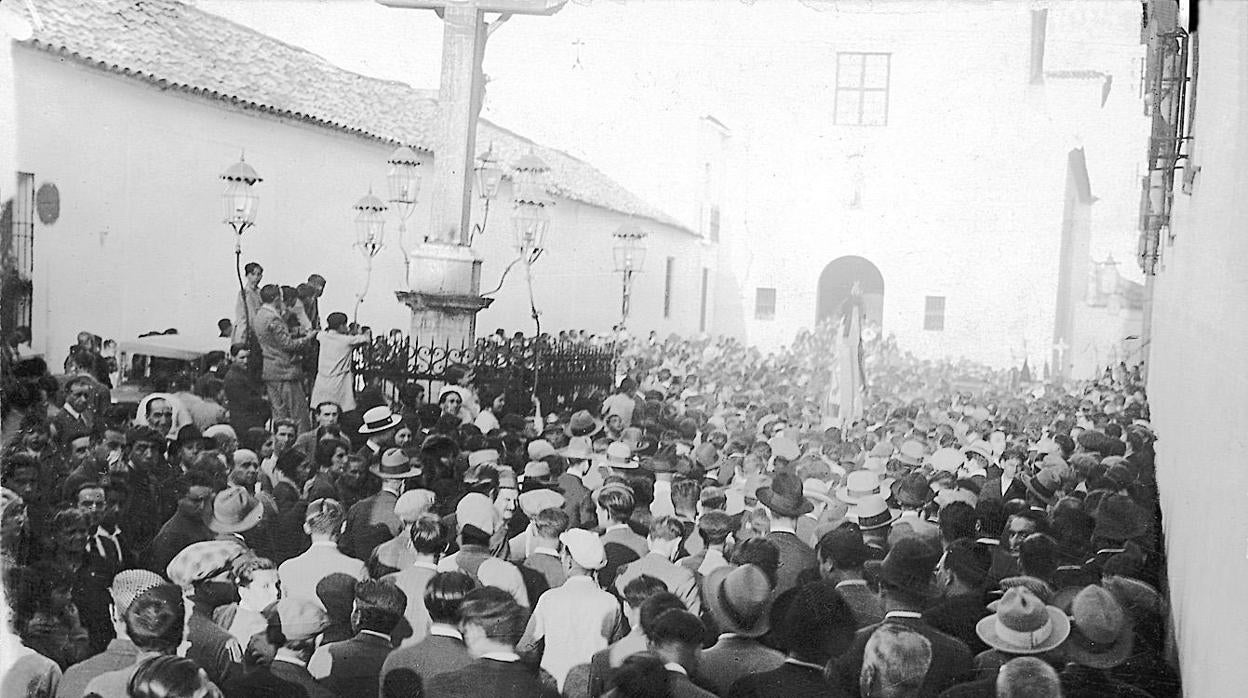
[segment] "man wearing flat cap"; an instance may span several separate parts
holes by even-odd
[[[128,636],[125,621],[127,611],[134,599],[147,590],[166,583],[162,576],[147,570],[136,569],[122,571],[115,576],[109,589],[111,599],[110,610],[116,637],[110,641],[104,652],[84,660],[70,667],[65,671],[58,688],[58,695],[69,696],[80,696],[85,694],[87,684],[95,677],[105,673],[119,670],[135,664],[140,650]]]

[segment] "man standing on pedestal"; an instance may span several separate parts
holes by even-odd
[[[263,377],[272,410],[272,418],[276,420],[287,418],[295,421],[299,432],[306,431],[310,428],[308,400],[302,385],[303,374],[296,354],[318,335],[315,330],[299,339],[293,338],[283,316],[281,290],[277,285],[269,284],[260,289],[261,306],[254,319],[257,337],[263,352]]]

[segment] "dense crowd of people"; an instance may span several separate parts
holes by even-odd
[[[1165,570],[1148,409],[1138,372],[1119,365],[1094,382],[1066,387],[964,363],[919,361],[875,333],[863,342],[868,383],[861,417],[829,419],[825,400],[837,331],[827,325],[770,354],[733,340],[564,334],[559,340],[615,347],[622,377],[614,390],[547,411],[507,404],[505,386],[476,384],[470,371],[449,376],[435,393],[355,391],[347,355],[367,334],[353,334],[341,312],[320,320],[316,289],[290,297],[250,265],[230,353],[197,375],[178,376],[128,413],[111,404],[88,338],[58,382],[37,357],[8,361],[0,539],[8,613],[0,637],[0,694],[67,697],[432,696],[956,696],[1176,696],[1181,692],[1166,650]]]

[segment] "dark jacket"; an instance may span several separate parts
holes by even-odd
[[[777,582],[772,596],[778,596],[785,591],[797,585],[798,576],[805,570],[817,568],[818,560],[814,550],[799,539],[795,534],[782,531],[773,531],[764,538],[773,543],[779,551],[779,564],[777,570]]]
[[[825,681],[823,673],[813,668],[790,663],[786,663],[779,668],[769,671],[745,676],[735,681],[725,695],[729,698],[771,698],[775,696],[784,696],[784,698],[810,698],[823,697],[838,698],[847,694],[837,686]],[[856,682],[855,689],[851,695],[857,695]]]
[[[923,620],[933,627],[966,643],[972,653],[977,654],[990,648],[979,637],[976,631],[976,626],[980,619],[989,615],[982,594],[967,594],[948,597],[927,610],[923,616]]]
[[[426,689],[427,695],[442,698],[479,698],[483,697],[534,698],[558,698],[559,694],[553,683],[543,682],[537,671],[519,662],[509,662],[483,658],[474,661],[461,669],[441,674],[430,681]]]
[[[418,698],[425,695],[424,686],[439,675],[466,667],[472,660],[461,640],[440,635],[429,635],[422,641],[394,650],[384,662],[381,673],[381,698]]]
[[[351,639],[326,645],[319,648],[309,664],[309,669],[314,676],[320,676],[320,683],[336,695],[343,697],[375,698],[379,695],[380,677],[385,660],[393,648],[390,639],[366,631],[362,631]],[[328,675],[324,674],[324,664],[328,660]]]

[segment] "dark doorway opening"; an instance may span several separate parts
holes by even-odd
[[[816,308],[816,321],[821,322],[827,319],[834,323],[839,321],[843,304],[850,295],[855,283],[859,284],[862,293],[864,313],[868,322],[882,327],[884,288],[884,282],[881,272],[872,262],[860,256],[844,256],[834,260],[825,267],[819,278]]]

